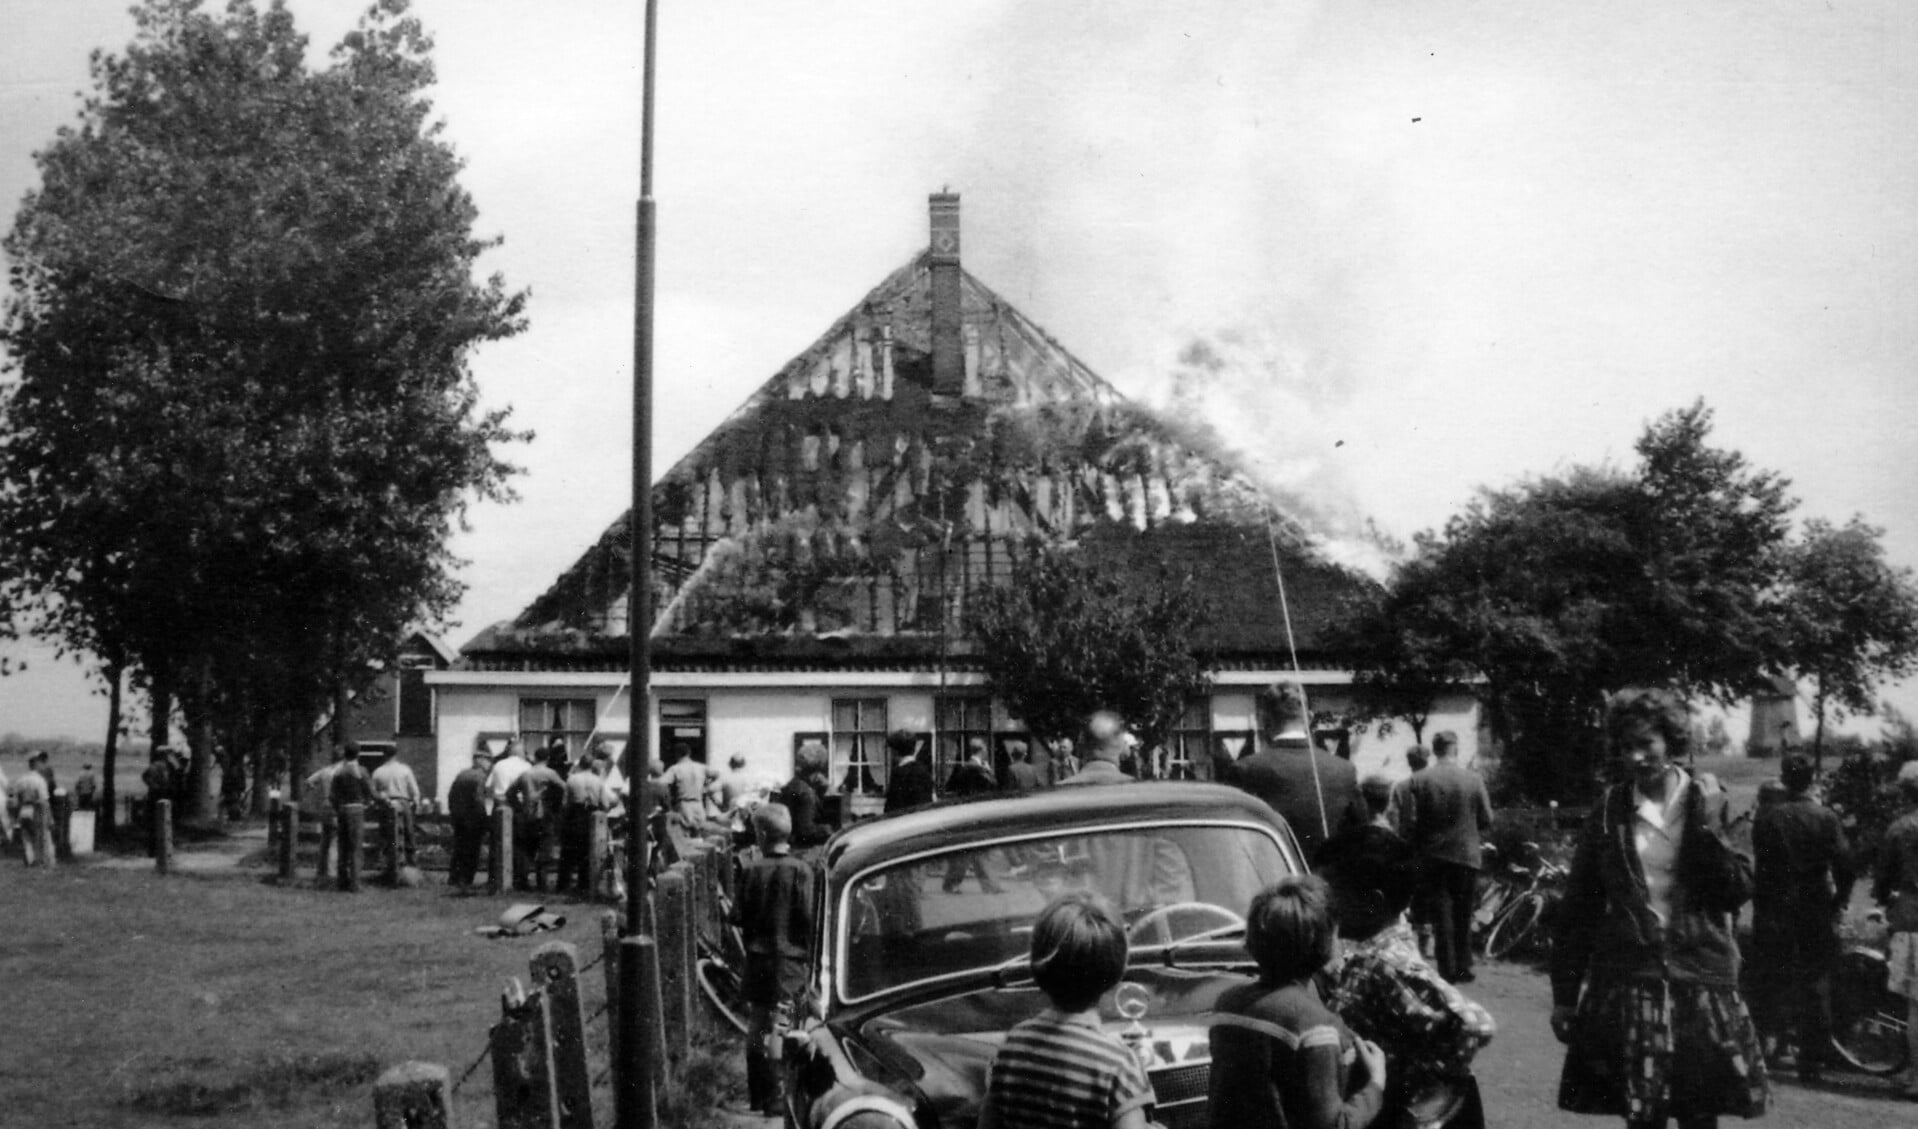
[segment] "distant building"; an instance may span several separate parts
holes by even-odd
[[[1797,717],[1797,686],[1789,676],[1777,675],[1770,679],[1769,692],[1754,695],[1752,699],[1750,729],[1746,748],[1753,756],[1773,756],[1802,743]]]
[[[427,685],[427,674],[451,668],[459,655],[443,641],[424,632],[414,632],[404,640],[392,665],[384,670],[366,690],[353,697],[348,706],[346,732],[347,738],[369,745],[394,744],[401,759],[413,768],[425,795],[439,795],[461,765],[441,776],[439,743],[435,733],[435,706],[433,689]],[[331,739],[330,729],[322,729],[322,737]]]
[[[832,779],[855,810],[873,805],[884,780],[883,734],[901,726],[928,735],[942,782],[971,737],[988,740],[1003,763],[1005,742],[1024,739],[1023,724],[989,693],[976,644],[961,631],[969,595],[1004,580],[1033,540],[1066,541],[1126,567],[1198,576],[1215,604],[1200,645],[1216,671],[1212,696],[1192,702],[1167,752],[1176,772],[1204,775],[1213,749],[1241,750],[1252,732],[1254,690],[1292,667],[1276,571],[1281,568],[1304,682],[1318,711],[1348,707],[1350,676],[1318,644],[1342,597],[1372,583],[1315,552],[1311,531],[1279,512],[1212,442],[1123,397],[1035,324],[960,267],[957,196],[931,197],[931,246],[870,292],[654,485],[653,747],[657,756],[679,740],[717,764],[739,753],[754,774],[784,778],[801,743],[816,742],[830,752]],[[464,646],[454,667],[425,676],[436,695],[441,781],[480,743],[563,740],[577,752],[593,735],[621,748],[631,723],[627,694],[629,540],[625,516],[516,619],[486,628]],[[1440,704],[1428,728],[1458,730],[1468,759],[1476,752],[1477,706],[1463,693]],[[1360,763],[1396,760],[1401,738],[1354,745]]]

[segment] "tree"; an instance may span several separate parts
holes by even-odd
[[[282,4],[233,0],[212,16],[195,0],[149,0],[135,11],[139,31],[123,57],[96,52],[81,118],[37,155],[42,186],[26,197],[4,246],[13,264],[2,338],[19,377],[0,403],[0,581],[39,610],[33,629],[112,663],[118,654],[179,704],[188,722],[197,800],[203,802],[213,732],[262,702],[311,717],[339,682],[363,682],[410,625],[436,623],[459,597],[447,537],[473,497],[504,498],[510,468],[493,449],[516,438],[503,411],[482,412],[466,362],[473,347],[522,330],[524,295],[472,276],[478,258],[498,241],[474,238],[475,206],[456,181],[461,164],[430,119],[431,43],[402,0],[378,0],[320,70],[306,66],[303,40]]]
[[[1785,572],[1787,618],[1793,667],[1812,684],[1812,706],[1815,716],[1814,757],[1822,764],[1826,719],[1840,720],[1851,714],[1871,714],[1879,680],[1903,678],[1918,668],[1918,593],[1908,569],[1894,568],[1884,558],[1880,530],[1855,517],[1841,528],[1819,518],[1807,521],[1802,537],[1791,546]]]
[[[1535,795],[1582,794],[1600,757],[1597,724],[1606,694],[1632,684],[1663,683],[1722,701],[1744,696],[1767,671],[1782,669],[1788,655],[1778,585],[1792,506],[1782,477],[1750,467],[1739,453],[1709,447],[1711,412],[1699,402],[1654,420],[1636,444],[1641,463],[1634,471],[1581,467],[1502,490],[1486,490],[1440,531],[1418,535],[1413,556],[1398,569],[1383,599],[1357,611],[1341,632],[1355,647],[1359,687],[1415,698],[1438,679],[1476,684],[1522,790]]]
[[[1148,750],[1165,744],[1190,697],[1205,694],[1211,682],[1194,651],[1194,637],[1205,607],[1191,577],[1147,576],[1100,567],[1067,546],[1041,545],[1020,561],[1009,584],[974,593],[966,621],[992,684],[1009,709],[1042,742],[1078,734],[1090,713],[1103,708],[1119,713]]]

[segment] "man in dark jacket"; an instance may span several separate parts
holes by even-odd
[[[1260,750],[1236,763],[1230,775],[1230,782],[1266,802],[1288,822],[1309,865],[1321,845],[1340,830],[1364,826],[1369,818],[1359,791],[1357,775],[1352,763],[1315,749],[1306,730],[1307,709],[1302,689],[1295,683],[1281,681],[1261,691],[1256,701]]]
[[[1432,893],[1429,914],[1434,926],[1435,963],[1441,976],[1455,984],[1472,981],[1471,928],[1478,874],[1482,864],[1482,838],[1493,826],[1493,813],[1482,777],[1457,763],[1457,735],[1447,730],[1434,735],[1432,763],[1411,777],[1402,794],[1407,808],[1400,814],[1405,836],[1420,863],[1423,887]]]
[[[448,884],[459,887],[470,886],[475,878],[483,845],[487,838],[489,813],[487,803],[486,781],[492,765],[491,755],[482,747],[474,752],[470,766],[456,775],[448,790],[448,812],[452,833],[452,844]]]
[[[968,742],[966,758],[954,769],[947,782],[946,794],[949,799],[958,799],[995,792],[997,788],[996,780],[985,762],[986,752],[983,740],[973,739]],[[968,872],[976,878],[983,893],[996,893],[1000,890],[986,869],[983,854],[979,852],[966,852],[954,856],[948,863],[941,887],[947,893],[957,893]]]
[[[747,1040],[747,1077],[751,1112],[774,1117],[782,1113],[781,1078],[770,1042],[782,1011],[790,1019],[792,1000],[803,991],[809,976],[808,957],[813,929],[813,867],[789,854],[790,815],[783,805],[772,801],[755,809],[753,819],[763,856],[743,872],[733,913],[746,951],[741,990],[751,1009],[751,1026]]]
[[[919,757],[919,738],[910,731],[899,728],[888,735],[886,742],[892,763],[887,782],[883,811],[889,813],[932,803],[935,798],[934,782],[930,769]]]
[[[1840,818],[1811,795],[1814,765],[1803,753],[1786,756],[1779,775],[1786,795],[1759,808],[1754,820],[1753,969],[1759,1013],[1780,1040],[1794,1036],[1799,1077],[1815,1081],[1831,1058],[1831,975],[1840,955],[1838,925],[1855,879]]]

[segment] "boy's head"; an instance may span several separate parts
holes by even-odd
[[[760,804],[753,812],[752,817],[755,834],[762,849],[770,851],[787,846],[792,832],[792,821],[789,809],[785,805],[775,802]]]
[[[1370,814],[1374,817],[1382,816],[1390,807],[1394,785],[1390,778],[1377,774],[1365,776],[1360,783],[1360,792]]]
[[[1080,1012],[1094,1006],[1102,995],[1122,979],[1129,954],[1123,921],[1105,898],[1091,891],[1074,891],[1059,896],[1043,910],[1034,926],[1030,962],[1035,982],[1053,1004],[1064,1012]]]
[[[1329,963],[1335,954],[1336,934],[1331,914],[1329,890],[1325,881],[1311,874],[1285,877],[1255,897],[1248,912],[1246,946],[1268,981],[1281,984],[1299,982]]]

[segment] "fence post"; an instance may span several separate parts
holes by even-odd
[[[381,803],[378,812],[378,820],[383,858],[382,881],[389,886],[397,886],[399,879],[400,847],[399,817],[393,803]]]
[[[342,806],[339,811],[339,832],[338,889],[347,892],[360,892],[361,878],[363,863],[363,839],[365,806],[355,803]]]
[[[283,802],[279,793],[276,791],[269,794],[267,814],[268,846],[269,852],[276,851],[282,829],[280,816],[283,806]]]
[[[407,1062],[388,1068],[374,1084],[375,1129],[454,1129],[448,1069],[438,1064],[419,1062]]]
[[[602,954],[601,959],[605,984],[606,1009],[610,1017],[608,1024],[608,1054],[615,1067],[619,1063],[620,1032],[618,1004],[619,990],[619,913],[608,910],[600,916]]]
[[[689,866],[682,861],[669,867],[658,880],[656,910],[661,1015],[665,1026],[664,1050],[671,1076],[677,1077],[684,1063],[691,1036],[689,1021],[691,1011],[693,928]]]
[[[299,839],[300,813],[297,805],[283,804],[275,814],[274,824],[278,828],[276,845],[278,853],[278,875],[281,883],[292,883],[297,877],[297,847]]]
[[[54,794],[51,799],[52,859],[59,862],[70,862],[73,858],[70,837],[70,825],[74,802],[70,794],[63,790]]]
[[[593,811],[591,817],[588,839],[585,884],[585,894],[589,901],[603,898],[601,887],[604,880],[604,870],[609,840],[608,818],[605,811]]]
[[[560,1129],[593,1129],[591,1082],[585,1038],[585,1022],[578,981],[578,949],[567,942],[549,942],[536,948],[529,961],[529,970],[535,987],[547,996],[553,1071],[559,1106]]]
[[[498,895],[508,891],[511,878],[511,858],[514,848],[513,839],[512,810],[503,804],[492,811],[487,878],[487,894]]]
[[[665,1084],[664,1039],[660,1004],[658,951],[652,936],[640,935],[621,938],[619,953],[619,975],[624,983],[639,985],[638,1000],[622,1000],[617,1019],[620,1028],[619,1043],[624,1053],[614,1062],[613,1081],[620,1094],[620,1109],[639,1109],[654,1099],[658,1087]],[[645,1124],[654,1123],[649,1109]]]
[[[502,998],[502,1017],[489,1034],[494,1080],[497,1129],[559,1129],[558,1094],[554,1079],[548,996],[539,990],[526,995],[516,982]]]
[[[172,801],[163,799],[149,805],[152,813],[153,851],[157,873],[164,875],[171,872],[173,859],[172,822]]]

